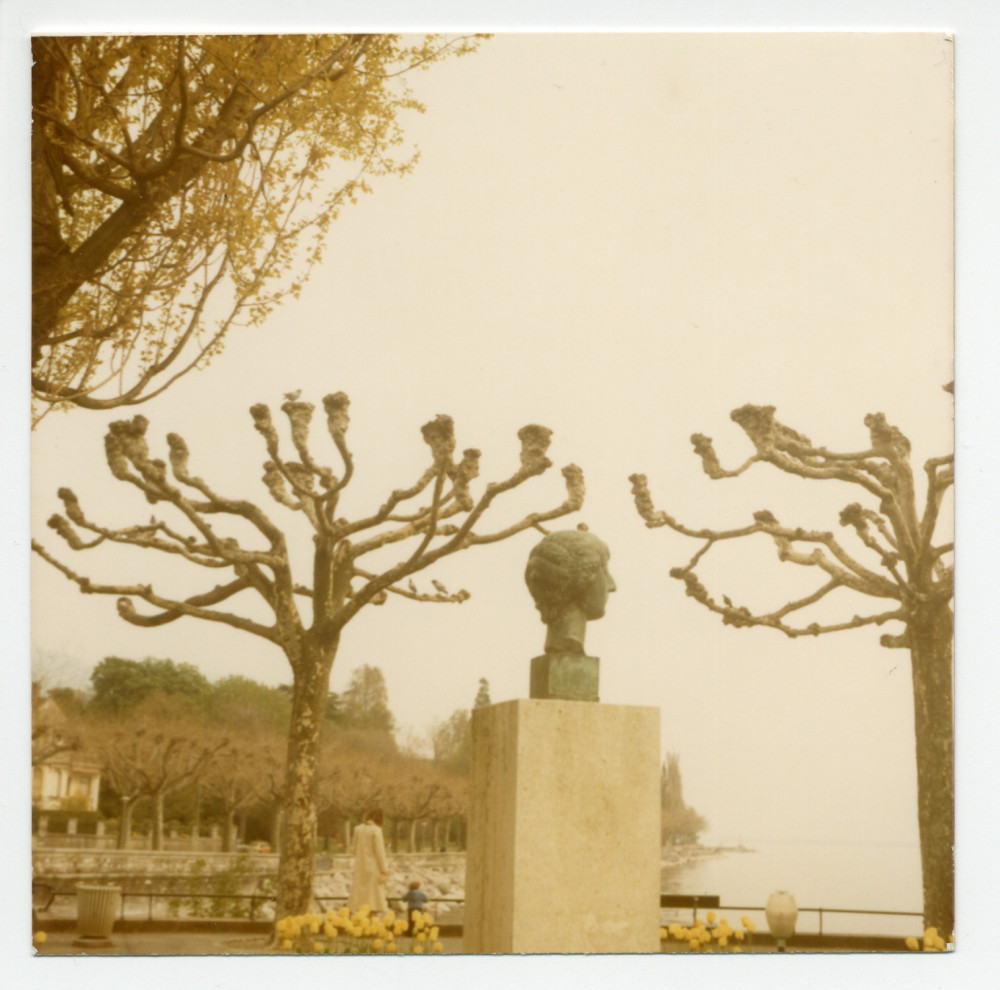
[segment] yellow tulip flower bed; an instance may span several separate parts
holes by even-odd
[[[674,941],[687,944],[689,950],[699,952],[710,952],[729,951],[737,953],[742,952],[743,946],[751,944],[756,925],[749,917],[745,916],[741,919],[742,929],[734,929],[724,917],[717,921],[715,912],[709,910],[705,920],[699,919],[689,928],[676,923],[660,929],[661,942]]]
[[[953,934],[946,939],[940,936],[937,927],[928,927],[924,932],[923,937],[919,941],[915,936],[908,937],[905,941],[906,946],[912,951],[937,952],[944,952],[954,948],[955,938]]]
[[[317,954],[382,954],[405,953],[417,954],[442,952],[438,927],[429,913],[414,910],[408,932],[406,917],[397,917],[393,910],[380,915],[364,904],[353,916],[348,908],[328,909],[324,914],[309,914],[284,918],[276,923],[276,933],[280,950],[286,952]]]

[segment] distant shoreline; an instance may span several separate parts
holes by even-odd
[[[698,844],[686,844],[667,847],[661,852],[661,870],[673,872],[700,860],[717,857],[727,853],[750,853],[756,851],[751,848],[742,845],[734,846],[705,846]]]

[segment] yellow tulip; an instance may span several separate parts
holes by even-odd
[[[733,933],[737,941],[742,942],[744,939],[745,935],[744,931],[738,930]]]
[[[745,926],[746,930],[753,934],[756,930],[756,924],[751,920],[745,921]]]
[[[716,913],[713,911],[707,911],[707,919],[708,923],[714,923],[716,919]]]
[[[692,938],[689,942],[689,948],[693,950],[698,950],[700,947],[700,939],[696,938]]]
[[[293,944],[291,940],[286,938],[282,943],[282,947],[286,950],[290,950]]]
[[[718,939],[718,943],[720,947],[726,947],[728,944],[728,938],[724,936]]]
[[[413,947],[413,952],[416,954],[420,954],[424,952],[424,948],[422,944],[418,944]]]
[[[666,928],[662,927],[659,930],[659,937],[661,941],[666,940],[668,936],[668,932]]]
[[[389,942],[386,946],[386,951],[390,953],[396,953],[397,949],[395,942]]]
[[[377,949],[381,949],[383,947],[384,943],[382,938],[375,938],[373,942],[373,948]]]
[[[423,932],[419,932],[416,936],[417,941],[422,943],[427,941],[427,934]]]
[[[324,943],[317,941],[313,943],[313,952],[320,953],[324,951]]]
[[[432,946],[433,951],[440,954],[443,950],[443,946],[439,941],[435,941]]]
[[[430,930],[429,937],[432,941],[436,941],[439,937],[439,926],[433,926]]]
[[[34,943],[40,945],[45,943],[47,939],[47,934],[43,931],[38,931],[33,935],[33,939]]]
[[[742,947],[738,945],[737,945],[733,947],[733,952],[736,953],[741,953],[742,951]]]

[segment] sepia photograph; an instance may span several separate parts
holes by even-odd
[[[31,710],[31,968],[107,957],[206,956],[278,967],[318,956],[656,955],[663,970],[705,956],[891,957],[908,968],[929,953],[961,955],[962,903],[956,900],[954,605],[955,352],[956,36],[950,28],[802,30],[457,29],[274,31],[111,31],[96,21],[14,39],[28,51],[30,248],[23,315],[31,324],[30,433],[30,644],[16,706]]]

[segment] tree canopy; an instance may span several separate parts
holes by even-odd
[[[706,819],[685,803],[679,755],[675,753],[667,753],[661,768],[661,844],[696,842],[700,833],[706,829],[707,825]]]
[[[389,708],[387,688],[383,672],[379,667],[365,664],[355,670],[352,674],[348,688],[343,692],[342,723],[346,728],[361,730],[377,731],[392,735],[395,728],[395,720]]]
[[[145,401],[218,352],[232,325],[260,322],[287,294],[296,295],[323,251],[324,235],[341,208],[367,189],[368,176],[405,173],[414,166],[415,153],[393,157],[402,142],[401,112],[423,109],[411,96],[404,75],[450,55],[473,51],[479,39],[426,36],[409,45],[397,35],[340,35],[76,37],[40,37],[33,39],[32,96],[32,391],[37,421],[53,403],[100,409]]]
[[[474,702],[474,707],[483,707],[492,704],[490,696],[489,683],[487,678],[480,678],[477,693]]]
[[[198,668],[188,663],[176,663],[169,659],[148,658],[138,661],[116,657],[107,657],[98,664],[90,674],[94,692],[90,705],[96,711],[105,711],[117,714],[127,712],[154,693],[185,696],[190,699],[204,700],[210,689],[209,682]]]

